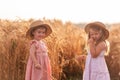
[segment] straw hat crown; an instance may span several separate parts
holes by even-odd
[[[109,36],[109,31],[107,30],[105,25],[101,22],[94,22],[87,24],[85,27],[85,32],[88,33],[89,33],[89,29],[92,27],[96,27],[94,26],[99,27],[103,30],[105,38],[106,40]]]
[[[40,20],[39,20],[32,22],[29,29],[28,30],[26,34],[26,36],[32,38],[33,37],[32,33],[35,29],[36,28],[40,28],[38,27],[44,26],[47,30],[46,29],[46,34],[44,38],[51,34],[52,32],[52,31],[51,27],[47,24]]]

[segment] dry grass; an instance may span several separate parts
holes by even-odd
[[[112,80],[120,80],[120,34],[119,36],[120,32],[119,29],[120,31],[120,24],[114,24],[112,25],[111,26],[110,31],[110,35],[109,39],[111,46],[109,56],[106,57],[106,59],[108,66],[110,74]]]
[[[44,40],[48,46],[49,52],[49,54],[48,52],[51,61],[52,69],[52,75],[54,79],[52,80],[75,80],[82,79],[83,70],[84,66],[84,62],[79,63],[79,62],[75,60],[75,57],[76,55],[85,54],[86,52],[84,48],[85,48],[85,41],[86,43],[85,37],[86,37],[85,33],[83,29],[74,25],[70,22],[63,23],[59,20],[45,20],[44,18],[44,21],[52,26],[53,32],[51,35]],[[25,37],[25,33],[29,27],[28,25],[34,20],[32,19],[31,19],[27,21],[23,20],[10,21],[8,20],[0,20],[0,80],[24,80],[25,74],[26,65],[29,54],[28,49],[29,49],[28,45],[29,39],[28,41]],[[110,55],[106,57],[107,62],[108,66],[111,76],[112,80],[119,80],[120,76],[120,75],[117,74],[120,73],[120,58],[119,60],[120,54],[120,37],[118,34],[120,33],[119,28],[120,30],[120,26],[118,25],[110,25],[112,26],[110,29],[110,36],[109,40],[111,44],[111,48]],[[119,68],[118,66],[119,64]],[[114,71],[113,69],[114,67]]]

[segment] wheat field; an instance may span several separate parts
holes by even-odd
[[[64,23],[60,20],[55,20],[57,19],[52,20],[44,19],[42,20],[44,21],[50,25],[51,25],[53,32],[50,36],[44,39],[48,47],[48,54],[50,58],[52,69],[52,80],[82,80],[83,71],[84,69],[84,65],[85,61],[79,62],[75,59],[75,56],[78,56],[82,54],[86,54],[85,44],[86,42],[86,35],[83,28],[84,25],[78,25],[71,22],[68,22]],[[4,20],[0,19],[0,80],[24,80],[25,75],[26,65],[29,54],[29,46],[28,48],[29,41],[30,40],[26,39],[25,34],[29,27],[29,25],[34,19],[25,20],[21,19],[12,21],[13,20]],[[109,55],[105,57],[108,67],[110,74],[111,80],[120,80],[120,34],[119,28],[120,30],[120,23],[116,24],[108,24],[109,27],[108,28],[110,32],[110,36],[108,40],[110,43],[111,44],[110,53]]]

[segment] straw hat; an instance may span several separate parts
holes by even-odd
[[[44,38],[51,34],[52,32],[52,31],[51,27],[47,24],[40,20],[36,20],[38,21],[33,21],[35,22],[31,23],[30,27],[26,33],[26,35],[27,37],[32,39],[33,38],[33,34],[32,34],[35,29],[41,27],[42,26],[46,27],[47,31],[46,29],[46,34]]]
[[[99,27],[103,30],[105,38],[106,40],[109,36],[109,32],[106,28],[106,27],[103,23],[99,22],[94,22],[87,24],[85,27],[85,32],[88,33],[89,33],[89,29],[92,27],[96,27],[94,26]]]

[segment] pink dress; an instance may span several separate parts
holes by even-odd
[[[83,76],[83,80],[110,80],[110,78],[107,66],[105,61],[104,54],[106,51],[101,51],[100,55],[96,58],[92,58],[89,50],[88,53],[86,60],[85,68]]]
[[[37,60],[41,66],[41,69],[39,69],[35,68],[35,66],[32,60],[31,56],[29,56],[28,63],[27,64],[26,71],[25,80],[51,80],[51,70],[50,61],[47,53],[47,49],[45,45],[42,41],[32,40],[31,43],[32,46],[34,44],[36,47],[36,53],[35,53]]]

